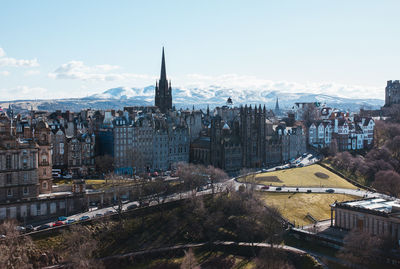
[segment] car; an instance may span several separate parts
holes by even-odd
[[[64,225],[64,222],[60,221],[55,221],[57,222],[53,223],[53,227],[61,226]]]
[[[72,219],[68,219],[66,222],[66,224],[71,224],[77,221],[73,218]]]
[[[262,186],[261,189],[266,190],[270,189],[269,188],[269,186]]]
[[[326,192],[329,193],[334,193],[334,189],[326,189]]]
[[[143,207],[151,205],[148,203],[150,202],[141,202],[140,206]]]
[[[102,217],[104,215],[100,213],[98,213],[94,216],[97,217]]]
[[[308,188],[307,193],[311,193],[312,191],[313,190],[309,189]]]
[[[283,189],[280,187],[276,187],[276,189],[274,190],[279,191]]]
[[[128,206],[127,209],[127,210],[131,210],[136,208],[139,206],[136,204],[132,204]]]
[[[35,230],[39,230],[37,231],[42,230],[47,229],[52,227],[48,224],[44,224],[40,226]]]
[[[86,215],[82,216],[78,219],[81,221],[85,221],[90,219],[90,217]]]
[[[65,221],[68,219],[64,216],[60,216],[59,218],[58,216],[58,221]]]
[[[25,230],[27,233],[32,232],[34,231],[34,227],[31,225],[26,225],[25,228]]]
[[[62,177],[65,179],[72,179],[72,175],[68,174],[67,174]]]
[[[26,231],[25,227],[21,226],[16,226],[15,228],[18,232],[25,233]]]
[[[109,215],[115,213],[111,210],[109,210],[105,212],[104,215]]]

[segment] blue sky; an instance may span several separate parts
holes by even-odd
[[[168,77],[172,79],[172,85],[181,87],[216,85],[231,87],[258,87],[262,90],[279,90],[295,92],[309,91],[355,97],[371,97],[383,99],[386,80],[400,78],[399,70],[400,54],[399,15],[400,1],[323,1],[232,1],[62,1],[5,1],[0,2],[0,100],[41,98],[80,97],[100,92],[113,87],[142,87],[154,83],[159,75],[161,48],[165,45]],[[268,88],[262,85],[275,85]]]

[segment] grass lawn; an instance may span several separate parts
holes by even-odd
[[[317,164],[312,165],[304,167],[288,169],[257,174],[255,175],[255,179],[257,183],[261,184],[277,186],[288,186],[321,187],[333,187],[342,188],[357,189],[357,187],[353,185],[344,179]],[[240,182],[251,181],[253,176],[250,175],[245,178],[240,178],[239,180]]]
[[[306,217],[308,213],[314,218],[318,220],[325,220],[330,218],[330,204],[336,201],[342,201],[358,199],[358,197],[342,194],[333,194],[325,193],[327,194],[307,193],[277,193],[259,192],[258,194],[263,201],[268,205],[272,205],[278,208],[283,216],[285,218],[291,222],[295,221],[295,225],[307,225],[312,223],[312,220]]]

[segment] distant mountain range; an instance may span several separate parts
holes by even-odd
[[[361,107],[367,109],[378,109],[384,104],[384,100],[374,99],[353,99],[327,95],[323,94],[305,93],[288,93],[277,91],[265,91],[257,89],[240,89],[226,88],[218,86],[211,86],[199,88],[172,88],[173,100],[173,105],[177,108],[190,108],[194,105],[196,109],[200,108],[205,109],[209,104],[210,108],[224,105],[230,96],[233,101],[234,105],[249,104],[264,104],[269,108],[273,109],[278,97],[280,109],[289,109],[293,107],[296,102],[316,102],[344,110],[354,111],[358,111]],[[125,106],[154,105],[154,85],[142,88],[129,88],[121,87],[109,89],[101,93],[82,98],[55,99],[53,100],[21,100],[0,102],[0,105],[6,109],[11,102],[16,110],[29,110],[32,106],[34,109],[51,111],[58,110],[63,110],[78,111],[85,108],[100,109],[121,109]]]

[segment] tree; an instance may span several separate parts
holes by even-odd
[[[373,236],[365,232],[358,230],[351,230],[348,234],[344,239],[344,244],[342,248],[339,252],[338,257],[347,260],[352,263],[356,264],[367,265],[371,263],[374,259],[378,253],[381,243],[381,239],[376,236]]]
[[[396,197],[398,197],[400,193],[400,175],[396,172],[391,170],[387,170],[385,171],[381,171],[377,172],[375,176],[375,180],[373,183],[373,187],[381,191]]]
[[[205,169],[205,173],[209,175],[209,179],[211,184],[212,192],[213,195],[215,191],[215,183],[217,183],[228,179],[229,178],[226,172],[221,169],[217,168],[216,168],[213,166],[210,165]]]
[[[181,264],[180,268],[183,269],[200,269],[200,267],[196,260],[195,256],[192,249],[190,247],[189,250],[185,251],[185,255]]]
[[[97,248],[98,243],[96,239],[94,239],[92,232],[87,228],[81,225],[72,225],[69,230],[63,231],[63,244],[65,247],[63,253],[65,260],[70,265],[67,267],[74,268],[94,268],[102,268],[101,262],[97,261],[94,255]]]
[[[22,236],[16,228],[17,224],[14,220],[5,220],[0,226],[0,234],[6,236],[2,239],[0,239],[0,268],[32,268],[32,263],[30,259],[34,251],[34,245],[30,237],[26,236]]]
[[[114,171],[114,160],[112,156],[108,155],[105,155],[101,156],[97,156],[95,159],[95,163],[96,171],[100,172],[102,174],[108,174]]]
[[[318,119],[318,112],[317,107],[313,104],[307,104],[303,106],[301,116],[302,121],[304,122],[307,128],[314,122]]]
[[[281,250],[274,248],[265,248],[260,251],[255,260],[255,264],[257,269],[288,269],[295,268],[288,260],[288,258],[285,252]]]

